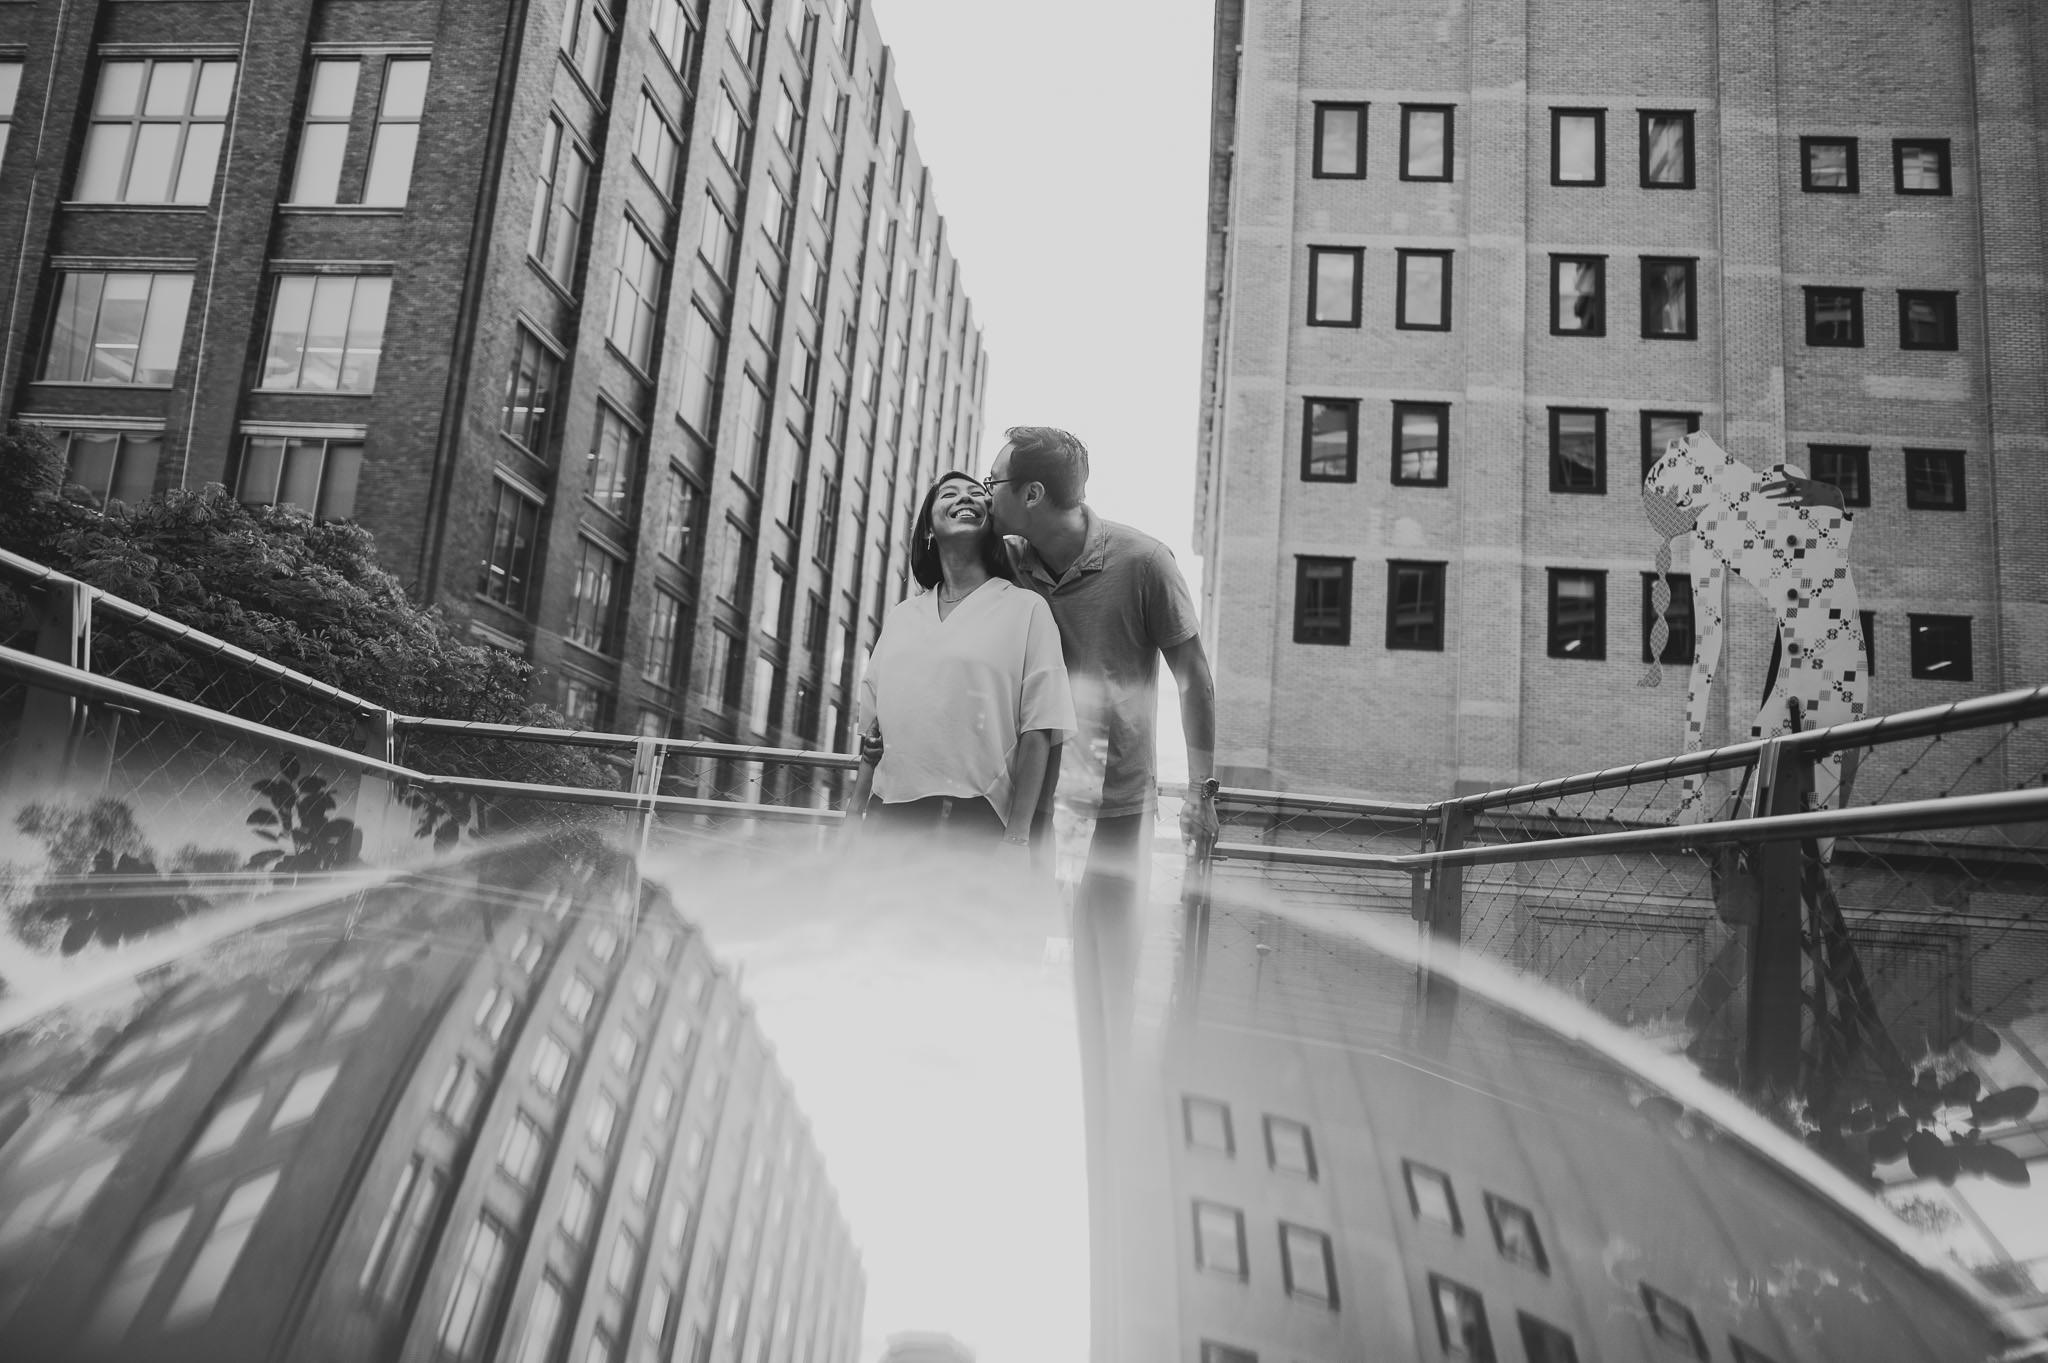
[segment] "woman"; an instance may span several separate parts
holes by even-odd
[[[1056,624],[1042,598],[1014,583],[1002,539],[993,526],[986,489],[968,474],[956,471],[942,475],[926,496],[911,530],[910,573],[922,590],[892,608],[870,657],[862,685],[863,723],[887,736],[880,764],[863,764],[852,809],[864,811],[865,823],[893,830],[935,830],[976,842],[1027,847],[1052,747],[1074,733],[1075,717]]]

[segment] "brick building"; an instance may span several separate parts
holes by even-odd
[[[1219,691],[1218,759],[1227,782],[1260,787],[1430,798],[1675,753],[1684,743],[1685,667],[1647,690],[1649,574],[1657,541],[1636,494],[1645,460],[1676,433],[1701,428],[1759,470],[1782,460],[1841,487],[1858,528],[1852,551],[1879,714],[2036,683],[2048,674],[2048,307],[2044,298],[2048,24],[2019,0],[1834,6],[1604,0],[1221,0],[1217,7],[1207,339],[1196,526]],[[1709,743],[1747,738],[1773,652],[1771,615],[1755,593],[1736,587]],[[1676,620],[1666,660],[1691,659],[1690,620]],[[1925,790],[1945,789],[1955,773],[1934,763]],[[2008,789],[2017,773],[1978,773]]]
[[[8,414],[43,427],[69,452],[71,478],[104,498],[222,482],[250,502],[286,502],[373,529],[387,566],[486,639],[546,668],[543,696],[586,726],[816,746],[839,742],[853,666],[900,583],[913,500],[938,469],[973,462],[987,359],[884,46],[863,0],[518,0],[294,0],[254,7],[211,1],[173,5],[9,4],[0,15],[0,239],[10,243],[0,390]]]
[[[659,891],[641,894],[629,860],[541,843],[472,859],[453,880],[395,881],[233,936],[13,1034],[0,1074],[0,1352],[14,1358],[536,1360],[856,1360],[865,1292],[862,1266],[803,1116],[734,981]]]

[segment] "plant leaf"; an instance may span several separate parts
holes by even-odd
[[[259,808],[251,811],[246,821],[248,825],[253,826],[268,827],[277,825],[278,820],[274,811],[267,808]]]
[[[2017,1086],[1988,1094],[1972,1103],[1971,1108],[1973,1118],[1978,1125],[1983,1126],[2024,1117],[2033,1110],[2039,1099],[2039,1090],[2029,1086]]]
[[[1916,1176],[1934,1178],[1945,1184],[1952,1184],[1960,1168],[1959,1157],[1956,1151],[1931,1132],[1920,1130],[1908,1137],[1905,1143],[1909,1165]]]
[[[1988,1055],[1998,1054],[2003,1044],[1995,1031],[1978,1019],[1965,1019],[1964,1038],[1969,1047],[1981,1054]]]
[[[1946,1103],[1961,1104],[1973,1102],[1982,1092],[1982,1081],[1976,1074],[1964,1070],[1941,1087],[1940,1096]]]

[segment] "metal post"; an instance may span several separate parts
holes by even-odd
[[[1432,871],[1426,900],[1416,900],[1417,917],[1426,923],[1431,936],[1444,938],[1455,944],[1462,941],[1462,867],[1438,866]],[[1474,826],[1473,814],[1462,805],[1450,804],[1441,808],[1436,831],[1436,851],[1452,851],[1464,846]]]
[[[91,707],[67,693],[29,686],[23,701],[20,755],[14,774],[21,794],[41,798],[59,793],[75,773]],[[45,586],[35,649],[35,655],[83,671],[90,671],[93,590],[81,583],[70,581]]]
[[[644,736],[636,742],[632,778],[632,794],[647,800],[639,819],[639,831],[632,875],[632,897],[629,915],[631,928],[637,930],[640,908],[643,865],[651,839],[651,833],[657,817],[652,798],[659,794],[666,751],[665,745],[655,738]]]
[[[1179,1001],[1183,1018],[1190,1021],[1198,1012],[1200,991],[1205,977],[1211,910],[1211,875],[1216,837],[1203,832],[1187,842],[1182,887],[1183,926],[1180,959]],[[1213,803],[1216,799],[1220,784],[1213,776],[1206,783],[1205,797]],[[1197,791],[1191,787],[1186,793],[1186,798],[1196,798]]]
[[[1802,870],[1800,842],[1782,839],[1750,848],[1747,856],[1755,880],[1757,908],[1755,924],[1750,927],[1742,1089],[1747,1096],[1773,1099],[1793,1092],[1799,1080],[1802,1050]],[[1811,777],[1807,757],[1774,739],[1758,755],[1750,816],[1754,817],[1802,812]]]
[[[367,864],[381,864],[392,855],[399,838],[392,833],[393,821],[399,817],[395,786],[388,778],[365,773],[358,776],[353,808],[349,813],[354,821],[358,843],[357,856]],[[396,765],[397,714],[386,709],[358,714],[353,745],[358,752],[388,764]]]

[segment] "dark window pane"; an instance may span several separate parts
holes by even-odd
[[[1658,1338],[1701,1360],[1706,1360],[1708,1355],[1704,1340],[1691,1310],[1674,1298],[1645,1282],[1640,1289],[1653,1331]]]
[[[1644,114],[1642,124],[1643,152],[1642,183],[1652,187],[1690,187],[1693,179],[1691,163],[1691,119],[1687,114]]]
[[[1394,482],[1404,484],[1443,485],[1447,480],[1445,453],[1445,435],[1448,411],[1444,406],[1397,403],[1394,408],[1395,450]]]
[[[1862,347],[1862,291],[1858,289],[1834,289],[1808,288],[1805,294],[1807,305],[1807,343],[1812,346]]]
[[[1563,1330],[1523,1313],[1517,1317],[1527,1363],[1577,1363],[1578,1357],[1571,1336]]]
[[[1604,414],[1594,410],[1572,409],[1553,409],[1551,413],[1551,490],[1557,492],[1596,494],[1604,493]]]
[[[1386,648],[1439,651],[1443,650],[1444,596],[1444,564],[1390,562],[1388,572],[1388,611]]]
[[[1642,266],[1643,303],[1643,335],[1650,337],[1689,338],[1694,335],[1695,325],[1693,316],[1694,266],[1692,261],[1645,259]]]
[[[1430,1292],[1438,1331],[1440,1347],[1445,1358],[1463,1363],[1495,1363],[1495,1355],[1483,1304],[1478,1292],[1433,1273],[1430,1277]]]
[[[1557,658],[1599,660],[1605,657],[1604,572],[1553,569],[1548,572],[1549,592],[1548,615],[1548,655]]]
[[[1901,345],[1904,349],[1956,349],[1956,295],[1944,292],[1900,291],[1900,311]]]
[[[1295,642],[1344,646],[1349,644],[1352,560],[1302,557],[1297,559]]]
[[[1919,450],[1909,449],[1905,452],[1908,507],[1919,509],[1962,510],[1966,508],[1963,455],[1961,451]]]
[[[1830,138],[1802,138],[1802,187],[1812,192],[1855,192],[1858,187],[1856,139]]]
[[[1845,505],[1851,507],[1869,506],[1868,449],[1863,447],[1816,445],[1809,447],[1810,475],[1816,480],[1830,484],[1842,492]]]
[[[1351,481],[1355,479],[1357,403],[1351,401],[1308,399],[1305,405],[1305,439],[1303,477],[1309,480]]]
[[[1642,473],[1646,479],[1651,469],[1664,455],[1671,443],[1699,429],[1699,413],[1653,412],[1646,411],[1642,415]]]
[[[1583,257],[1553,257],[1554,290],[1552,327],[1553,333],[1595,336],[1604,335],[1604,262],[1597,258]]]

